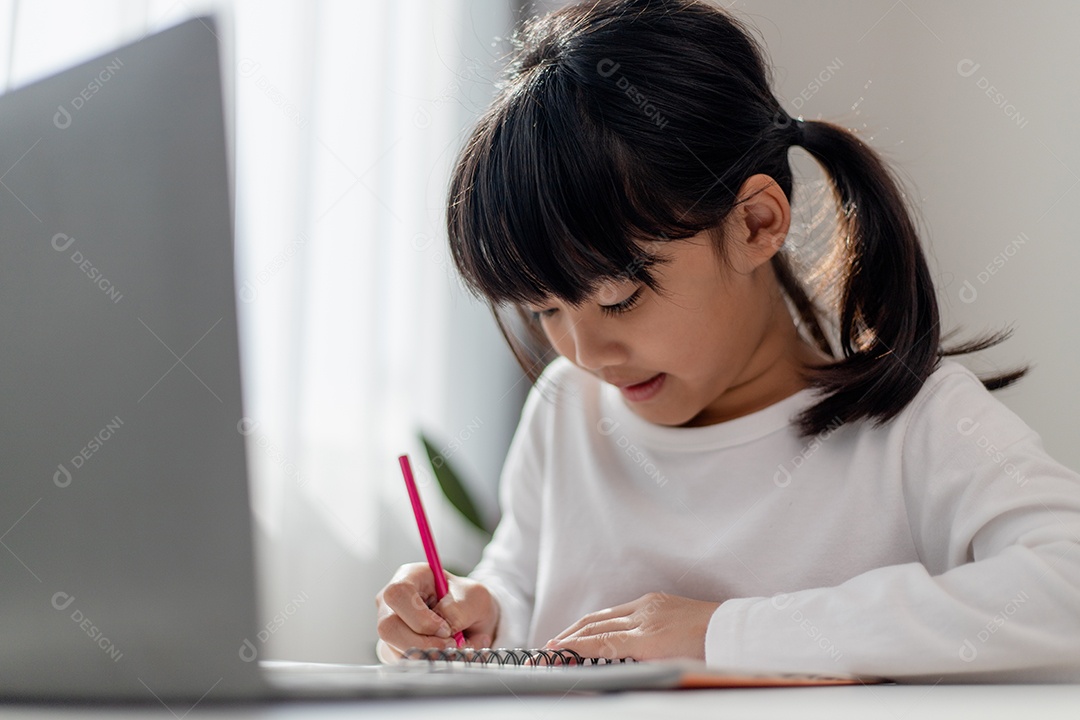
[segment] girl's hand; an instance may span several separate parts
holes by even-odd
[[[710,618],[720,603],[695,600],[653,591],[634,601],[586,615],[548,642],[545,647],[551,649],[569,649],[584,657],[650,659],[683,657],[705,660],[705,636]]]
[[[449,592],[436,605],[434,581],[430,568],[425,562],[402,565],[390,582],[375,597],[378,610],[377,630],[380,638],[377,647],[377,654],[381,662],[390,663],[400,660],[405,650],[411,647],[452,649],[458,647],[453,635],[458,631],[463,631],[466,647],[485,648],[492,643],[498,621],[498,605],[486,587],[479,582],[447,573]]]

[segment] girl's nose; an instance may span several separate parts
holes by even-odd
[[[577,365],[587,370],[595,371],[605,367],[625,363],[628,354],[626,346],[618,339],[600,327],[603,323],[599,321],[588,321],[579,316],[570,331],[574,353],[572,357]]]

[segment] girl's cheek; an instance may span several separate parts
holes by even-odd
[[[574,349],[572,340],[567,333],[559,328],[560,324],[554,317],[541,319],[541,327],[551,346],[559,354],[567,357],[573,360],[574,354]]]

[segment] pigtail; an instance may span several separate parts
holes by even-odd
[[[914,226],[896,181],[877,154],[848,130],[825,121],[804,121],[799,142],[824,168],[831,179],[838,209],[834,261],[838,266],[829,275],[843,279],[834,296],[838,352],[831,353],[837,361],[810,371],[809,383],[825,392],[822,400],[799,415],[798,422],[803,433],[815,434],[835,425],[865,418],[882,425],[894,417],[912,400],[943,357],[984,349],[1007,338],[1011,332],[1002,332],[947,350],[942,348],[939,311],[931,276]],[[982,380],[987,389],[998,389],[1014,382],[1025,374],[1026,368]],[[820,347],[828,348],[819,325],[811,325],[811,336]],[[785,290],[792,284],[779,275]]]

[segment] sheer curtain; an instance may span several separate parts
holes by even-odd
[[[415,433],[425,428],[473,487],[483,513],[495,521],[495,483],[527,386],[484,308],[460,289],[446,251],[443,217],[448,173],[468,126],[488,102],[513,17],[511,0],[421,0],[374,2],[335,0],[265,4],[252,0],[127,0],[7,2],[0,1],[0,35],[9,43],[0,57],[8,87],[15,87],[201,12],[218,11],[233,138],[238,291],[246,415],[236,426],[247,442],[261,572],[259,657],[374,662],[374,595],[400,564],[424,558],[395,457],[409,451],[446,565],[467,568],[478,558],[483,542],[446,504],[426,467]]]
[[[264,529],[265,633],[272,655],[331,660],[373,660],[374,595],[401,563],[423,558],[396,462],[397,453],[411,451],[447,565],[467,566],[477,558],[481,544],[443,503],[424,466],[414,433],[421,426],[438,435],[440,444],[468,435],[457,463],[470,478],[480,479],[488,513],[494,513],[493,485],[525,388],[485,311],[461,293],[446,254],[443,221],[447,176],[465,126],[491,95],[491,77],[511,15],[505,4],[432,0],[386,3],[340,1],[294,7],[291,13],[268,13],[255,2],[236,4],[236,110],[237,218],[244,265],[239,275],[252,403],[248,438],[256,479],[255,509]]]

